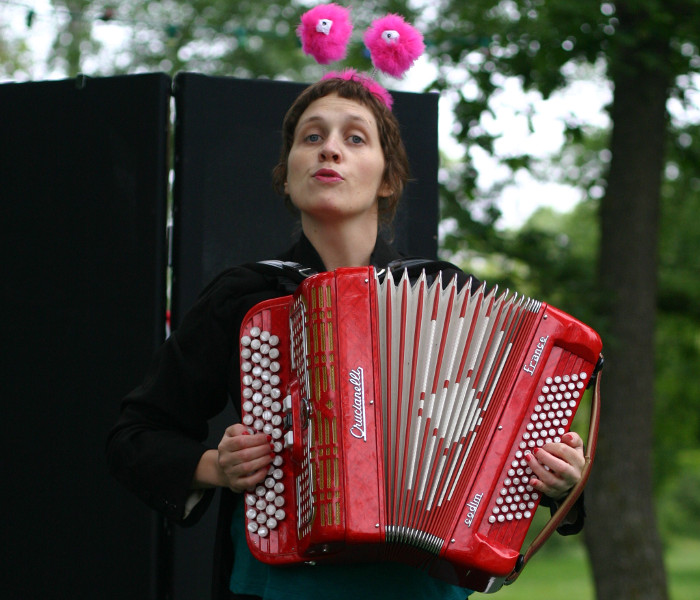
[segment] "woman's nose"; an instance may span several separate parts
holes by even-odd
[[[320,159],[323,161],[330,161],[337,162],[341,157],[340,147],[336,139],[336,137],[331,135],[326,138],[320,149]]]

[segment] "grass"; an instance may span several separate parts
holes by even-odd
[[[546,547],[533,558],[516,582],[512,585],[501,589],[494,600],[557,600],[561,598],[568,600],[595,600],[591,570],[581,540],[576,538],[567,538],[565,542],[556,543],[553,549]],[[665,560],[669,585],[670,600],[697,600],[700,587],[700,539],[673,538],[666,543]],[[487,595],[473,595],[473,599],[481,598],[485,599]]]

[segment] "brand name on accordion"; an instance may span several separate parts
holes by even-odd
[[[349,377],[349,381],[353,388],[353,399],[354,421],[353,425],[350,430],[353,437],[366,441],[365,397],[364,374],[362,367],[358,367],[350,371]]]
[[[549,336],[544,336],[539,339],[532,357],[531,358],[529,364],[526,364],[523,369],[532,376],[535,370],[544,349]]]
[[[478,493],[466,506],[469,511],[465,520],[465,524],[469,527],[471,527],[474,518],[477,510],[483,497],[483,493]]]

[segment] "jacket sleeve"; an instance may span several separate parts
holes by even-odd
[[[556,531],[563,536],[578,534],[583,528],[585,520],[585,513],[584,494],[582,493],[576,501],[569,514],[565,517],[563,522],[559,526]],[[541,502],[542,506],[549,508],[550,514],[553,517],[559,506],[557,502],[551,498],[543,496]]]
[[[222,411],[229,399],[229,391],[237,387],[231,366],[238,363],[238,330],[246,311],[260,300],[277,294],[270,292],[270,280],[249,271],[239,269],[227,272],[206,289],[199,301],[184,318],[181,325],[165,342],[156,354],[143,382],[123,399],[119,420],[109,433],[107,444],[107,459],[111,473],[150,507],[162,513],[171,520],[186,525],[196,522],[209,504],[214,490],[207,490],[202,499],[191,511],[186,511],[187,500],[191,493],[191,484],[196,467],[207,447],[204,443],[208,435],[208,420]]]

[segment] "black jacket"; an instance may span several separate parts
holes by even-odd
[[[240,324],[248,310],[262,300],[287,295],[297,286],[301,278],[292,271],[252,264],[227,269],[207,286],[194,306],[156,354],[143,382],[124,398],[119,420],[110,432],[107,445],[107,457],[112,474],[147,504],[173,521],[185,526],[195,524],[210,504],[215,490],[209,490],[189,514],[185,516],[185,504],[191,492],[191,484],[197,463],[207,448],[204,443],[208,435],[208,421],[223,410],[230,401],[238,415],[240,407],[239,357],[238,350]],[[229,598],[228,581],[233,561],[233,551],[230,536],[230,519],[237,496],[227,490],[222,490],[214,564],[213,599]],[[299,242],[278,258],[302,265],[312,272],[325,270],[319,255],[303,234]],[[380,238],[371,257],[371,264],[379,269],[403,258]],[[463,284],[469,277],[448,262],[435,265],[451,276],[456,275]],[[401,264],[410,268],[413,263],[409,260]]]

